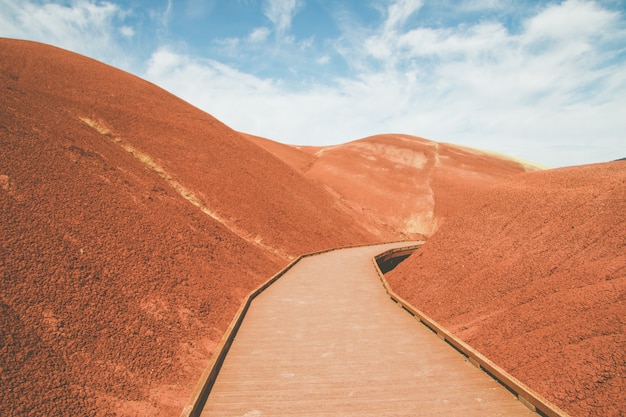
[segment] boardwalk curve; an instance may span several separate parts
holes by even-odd
[[[289,271],[254,300],[229,351],[202,411],[201,416],[441,416],[445,415],[484,416],[536,416],[503,387],[471,364],[390,300],[380,282],[371,261],[373,256],[388,249],[407,245],[397,243],[337,250],[301,259]]]

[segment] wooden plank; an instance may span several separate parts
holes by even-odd
[[[535,415],[498,383],[473,366],[434,334],[389,300],[370,261],[375,254],[403,244],[392,244],[340,250],[301,259],[286,274],[253,300],[214,384],[202,412],[201,416],[322,416],[326,415],[393,416],[429,416],[452,415],[477,416],[524,416]]]
[[[392,291],[377,263],[379,258],[385,260],[394,253],[393,249],[374,257],[374,265],[379,277],[383,284],[385,290],[392,300],[398,304],[434,332],[443,340],[463,355],[467,357],[470,362],[487,373],[515,394],[519,400],[532,411],[548,417],[570,417],[566,412],[550,402],[546,399],[501,368],[492,362],[470,346],[452,334],[438,323],[421,311],[418,310],[397,294]]]

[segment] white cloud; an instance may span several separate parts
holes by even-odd
[[[291,26],[292,20],[302,5],[302,0],[265,0],[263,8],[264,15],[275,25],[275,30],[279,37],[282,37]]]
[[[0,36],[32,40],[51,44],[99,59],[121,67],[128,67],[128,61],[119,45],[115,35],[120,34],[125,37],[131,36],[132,28],[117,23],[125,18],[126,12],[114,4],[106,2],[96,3],[86,0],[76,0],[67,5],[48,3],[40,4],[27,0],[20,1],[8,0],[0,0]]]
[[[309,143],[314,140],[320,143],[331,143],[338,138],[352,138],[357,123],[363,125],[358,131],[364,135],[373,125],[370,119],[373,102],[364,100],[357,107],[351,101],[369,94],[369,87],[362,83],[348,82],[340,89],[317,86],[303,92],[292,92],[279,82],[250,75],[211,60],[199,59],[177,53],[167,48],[163,48],[153,54],[144,77],[160,85],[195,104],[236,129],[263,135],[276,140]],[[333,126],[333,133],[329,135],[329,126]],[[194,79],[193,85],[186,81]],[[197,86],[203,86],[201,91]]]
[[[558,40],[569,42],[576,40],[586,40],[591,37],[602,37],[605,32],[605,28],[615,26],[619,18],[618,13],[603,9],[597,4],[592,2],[579,0],[569,0],[557,5],[553,5],[527,22],[525,29],[525,35],[529,41]]]
[[[483,57],[501,55],[504,49],[510,46],[511,39],[505,27],[498,23],[486,23],[468,27],[435,29],[427,28],[419,28],[400,35],[393,39],[391,45],[395,46],[406,53],[408,57],[422,57],[435,56],[447,60],[455,60],[476,57]]]
[[[325,65],[329,63],[331,61],[331,57],[328,55],[322,55],[316,59],[316,62],[321,65]]]
[[[214,43],[221,46],[225,47],[226,49],[232,53],[235,53],[237,49],[240,44],[240,39],[235,37],[230,37],[228,38],[218,39],[214,40]]]
[[[260,27],[253,30],[248,37],[248,41],[254,43],[260,43],[265,41],[271,32],[269,28],[265,27]]]
[[[297,45],[300,50],[305,50],[309,49],[313,47],[315,42],[315,36],[311,36],[307,38],[300,41]]]
[[[404,24],[408,18],[420,9],[423,5],[423,0],[396,0],[388,6],[387,13],[387,19],[385,23],[385,31],[400,29],[399,28]]]
[[[178,53],[167,47],[162,47],[153,53],[147,64],[145,78],[149,80],[157,81],[159,85],[179,93],[181,97],[193,98],[195,103],[210,103],[215,101],[212,95],[225,98],[230,94],[234,97],[247,94],[276,94],[278,90],[275,83],[270,80],[266,80],[244,73],[222,63],[208,59],[200,59]],[[190,84],[188,80],[195,80]]]
[[[120,29],[120,33],[124,36],[128,38],[130,38],[134,36],[135,34],[135,32],[133,28],[129,26],[122,26]]]
[[[173,9],[173,0],[167,0],[167,6],[163,12],[152,11],[153,17],[158,22],[161,27],[167,27],[171,18]]]

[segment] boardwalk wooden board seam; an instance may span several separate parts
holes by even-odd
[[[351,245],[343,247],[331,248],[302,255],[296,258],[285,267],[267,281],[251,292],[245,299],[223,336],[208,364],[202,374],[199,381],[190,398],[187,404],[182,411],[180,417],[199,417],[200,414],[212,387],[218,375],[224,360],[251,303],[259,294],[286,273],[304,258],[344,249],[371,246],[375,246],[379,244],[363,244],[361,245]],[[402,241],[387,243],[402,243]]]
[[[472,363],[517,396],[518,400],[531,410],[541,415],[552,417],[568,417],[568,415],[510,375],[452,334],[426,315],[415,308],[391,290],[379,265],[378,260],[393,258],[393,255],[402,256],[408,251],[413,251],[419,248],[424,242],[385,251],[372,258],[373,264],[386,292],[392,300],[436,334],[449,345],[463,355]],[[200,415],[230,348],[252,302],[258,295],[284,275],[304,258],[349,248],[371,246],[376,245],[356,245],[347,247],[327,249],[322,251],[301,255],[271,278],[248,295],[228,328],[203,374],[188,404],[183,410],[181,417],[196,417]]]

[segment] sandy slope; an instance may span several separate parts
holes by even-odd
[[[575,416],[622,416],[626,411],[626,178],[626,162],[600,164],[566,168],[521,175],[475,195],[473,203],[450,218],[422,249],[389,274],[389,282],[404,297],[531,387]]]
[[[293,255],[334,246],[375,241],[375,236],[360,228],[336,203],[331,193],[208,115],[147,82],[84,57],[39,44],[0,39],[0,224],[0,365],[2,369],[0,415],[86,415],[113,412],[142,415],[177,415],[187,400],[211,353],[246,293],[287,263]]]

